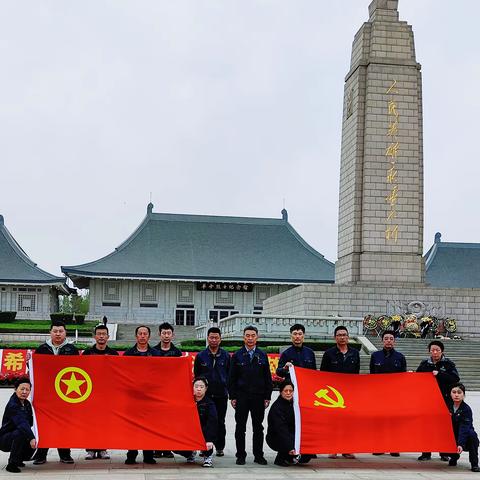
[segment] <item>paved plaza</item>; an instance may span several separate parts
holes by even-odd
[[[468,454],[463,454],[456,468],[448,467],[447,463],[439,461],[438,454],[434,454],[434,460],[420,463],[416,459],[419,453],[403,454],[398,459],[386,455],[377,457],[367,454],[358,455],[356,460],[331,460],[324,454],[307,465],[283,468],[273,465],[274,453],[266,446],[265,455],[269,462],[269,466],[260,466],[253,463],[253,457],[249,454],[246,466],[236,466],[235,462],[233,409],[229,408],[228,413],[226,456],[222,458],[215,457],[213,469],[202,468],[201,463],[197,465],[187,465],[182,457],[177,456],[173,459],[159,459],[157,465],[152,466],[140,464],[132,467],[124,464],[125,451],[112,451],[112,460],[104,461],[100,460],[86,461],[84,450],[73,450],[72,455],[76,463],[72,465],[59,464],[56,450],[50,450],[47,464],[39,466],[27,465],[17,477],[22,478],[42,478],[56,480],[77,480],[81,479],[94,480],[162,480],[192,478],[199,480],[219,479],[226,480],[236,480],[251,479],[272,480],[289,478],[310,479],[384,479],[388,477],[392,480],[433,479],[447,478],[454,479],[474,478],[480,475],[469,471]],[[467,400],[474,412],[476,428],[480,432],[480,392],[467,393]],[[0,451],[0,480],[16,476],[5,471],[8,454]],[[2,410],[13,390],[0,388],[0,403]],[[247,434],[247,451],[251,451],[251,430]],[[395,419],[392,413],[392,428],[395,428]],[[165,428],[168,428],[168,423],[172,419],[165,419]],[[423,401],[412,395],[413,401]],[[397,411],[401,416],[401,407]]]

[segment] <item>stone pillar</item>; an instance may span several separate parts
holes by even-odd
[[[356,34],[353,43],[350,69],[345,80],[341,156],[338,250],[338,260],[336,266],[336,283],[375,282],[424,282],[423,241],[423,154],[421,68],[416,61],[412,27],[403,21],[399,21],[398,0],[373,0],[369,7],[370,18]]]

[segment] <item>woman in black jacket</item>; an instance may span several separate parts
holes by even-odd
[[[266,437],[266,441],[271,449],[278,452],[274,462],[277,466],[288,466],[293,464],[297,453],[295,450],[295,422],[293,404],[293,395],[294,387],[291,381],[287,380],[279,385],[280,394],[271,407],[268,416],[268,428]]]
[[[465,393],[465,389],[464,385],[460,383],[456,383],[451,388],[451,401],[449,408],[452,418],[452,425],[457,446],[457,452],[450,455],[449,466],[456,466],[461,453],[464,451],[469,451],[469,460],[471,464],[471,470],[474,472],[480,472],[478,455],[479,441],[478,436],[474,429],[473,422],[473,415],[470,406],[464,402]]]
[[[206,378],[200,376],[194,378],[193,385],[193,394],[197,407],[201,427],[207,450],[200,452],[203,457],[203,467],[213,467],[213,449],[217,436],[217,413],[215,403],[206,394],[208,387],[208,382]],[[187,463],[195,463],[196,451],[176,451],[173,452],[183,456],[187,459]]]
[[[26,379],[19,379],[15,384],[15,390],[5,408],[0,431],[0,450],[11,453],[5,470],[14,473],[21,473],[20,467],[25,467],[23,460],[27,460],[31,458],[36,447],[36,440],[31,428],[33,424],[33,417],[32,408],[28,398],[31,388],[30,380]]]

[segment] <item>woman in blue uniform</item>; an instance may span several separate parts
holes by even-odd
[[[477,434],[474,429],[473,422],[473,415],[470,406],[464,402],[465,392],[465,386],[461,383],[456,383],[451,388],[450,392],[452,403],[448,406],[452,417],[452,424],[457,446],[457,452],[450,455],[449,466],[456,466],[461,453],[464,451],[469,451],[469,460],[471,464],[471,470],[474,472],[480,472],[478,460],[478,454],[479,440]]]

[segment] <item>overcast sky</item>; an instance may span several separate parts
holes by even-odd
[[[97,259],[116,248],[142,222],[151,193],[155,212],[271,217],[279,217],[285,201],[291,223],[304,239],[333,262],[337,257],[337,215],[343,82],[349,66],[351,44],[355,33],[368,17],[368,0],[210,0],[140,1],[98,0],[56,1],[36,0],[17,2],[1,0],[0,23],[0,211],[10,232],[34,261],[51,273],[60,274],[60,265],[74,265]],[[478,27],[480,4],[477,0],[399,0],[400,18],[414,25],[417,59],[422,65],[424,105],[425,215],[425,251],[432,244],[435,231],[441,231],[443,241],[480,242],[480,225],[478,212],[479,172],[480,66]]]

